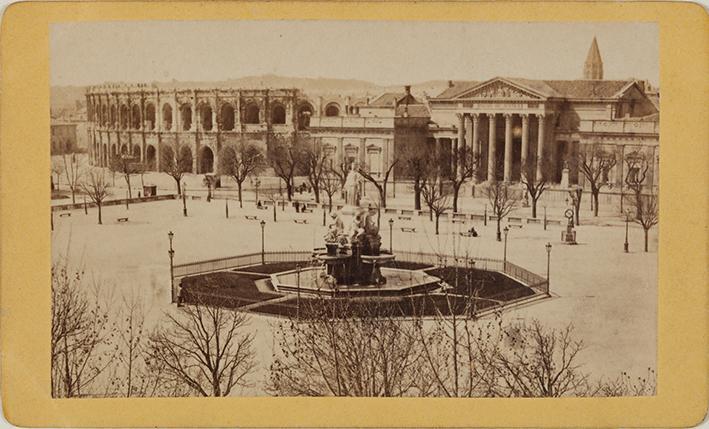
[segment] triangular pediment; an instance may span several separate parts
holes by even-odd
[[[505,79],[499,78],[495,78],[480,84],[456,96],[455,99],[499,99],[522,100],[541,100],[547,97],[529,88],[511,82]]]

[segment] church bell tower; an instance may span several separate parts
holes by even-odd
[[[601,57],[596,38],[594,37],[585,61],[584,66],[583,78],[586,80],[603,80],[603,65]]]

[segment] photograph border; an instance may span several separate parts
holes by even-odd
[[[709,52],[705,36],[709,30],[709,19],[701,6],[687,3],[598,3],[346,2],[155,2],[31,2],[13,4],[6,9],[0,36],[0,240],[0,333],[2,402],[5,419],[17,426],[89,427],[150,426],[190,427],[205,426],[286,427],[467,427],[472,426],[557,427],[582,426],[671,427],[696,425],[705,417],[709,392],[707,356],[707,259],[706,228],[709,211],[706,197],[709,123],[705,96],[709,91]],[[49,170],[49,32],[51,23],[73,21],[159,20],[227,20],[231,19],[379,20],[525,22],[655,22],[659,25],[661,105],[661,225],[658,254],[658,347],[657,396],[633,398],[491,399],[396,398],[265,398],[261,397],[207,398],[93,399],[79,400],[51,399],[49,350],[51,263],[48,174]]]

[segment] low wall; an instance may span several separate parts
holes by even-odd
[[[147,197],[133,198],[127,199],[107,200],[102,202],[102,207],[117,205],[123,205],[127,202],[130,204],[170,200],[178,199],[178,195],[172,194],[167,195],[162,195]],[[56,205],[52,206],[52,211],[60,211],[80,209],[84,208],[84,202],[79,203]],[[96,207],[96,203],[87,201],[86,204],[87,207]]]

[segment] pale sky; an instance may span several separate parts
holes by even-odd
[[[482,80],[497,76],[520,77],[534,79],[577,79],[582,77],[583,64],[593,36],[597,38],[603,61],[606,79],[638,78],[659,85],[658,27],[653,23],[559,24],[555,23],[449,23],[386,21],[137,21],[131,22],[77,23],[56,24],[52,26],[50,38],[51,85],[86,85],[117,81],[136,82],[167,81],[211,81],[265,74],[299,77],[322,77],[366,80],[381,85],[396,85],[433,80]]]

